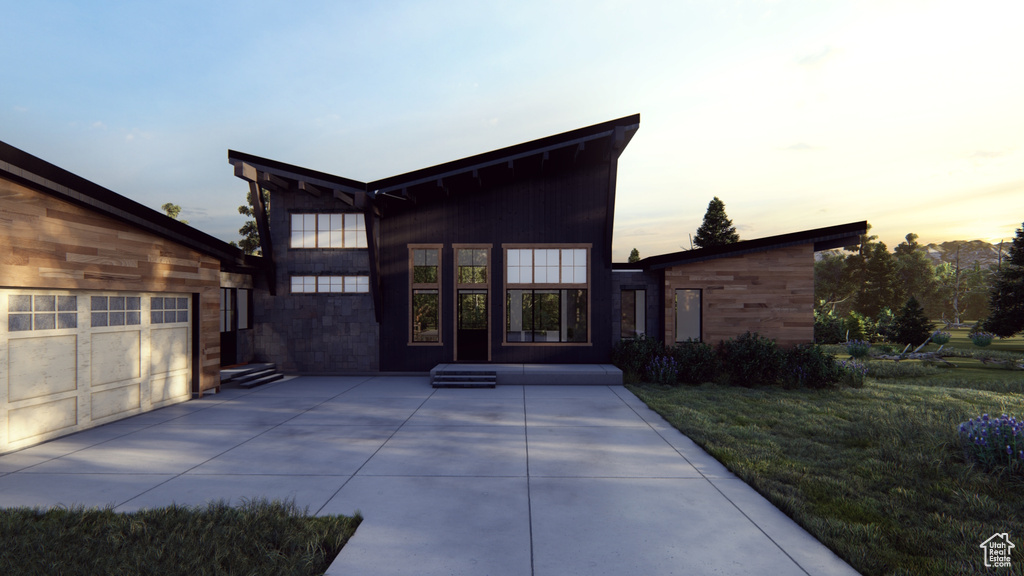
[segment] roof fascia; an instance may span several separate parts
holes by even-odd
[[[367,184],[359,181],[301,167],[229,149],[228,153],[229,163],[237,167],[241,164],[247,164],[262,172],[297,181],[303,181],[318,186],[354,193],[367,191]]]

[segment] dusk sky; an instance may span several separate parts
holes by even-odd
[[[922,241],[1011,239],[1024,214],[1024,1],[991,2],[635,1],[396,2],[290,1],[72,2],[0,0],[3,23],[0,46],[0,140],[155,209],[165,202],[177,202],[192,225],[225,240],[236,240],[247,188],[227,163],[228,148],[354,179],[370,181],[636,113],[641,115],[640,129],[619,161],[614,258],[622,262],[635,246],[644,257],[686,248],[713,196],[722,199],[743,240],[863,220],[892,248],[910,231]]]

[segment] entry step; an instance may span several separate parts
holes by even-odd
[[[435,388],[495,388],[497,380],[497,375],[495,371],[475,370],[470,370],[448,371],[442,370],[433,372],[432,385]]]
[[[239,366],[221,370],[221,384],[230,384],[245,389],[252,388],[282,379],[284,375],[276,371],[276,364],[270,363],[259,363]]]

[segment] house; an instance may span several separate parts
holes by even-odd
[[[612,330],[617,338],[632,338],[642,334],[672,344],[695,340],[713,344],[750,331],[774,339],[781,347],[813,342],[814,276],[814,252],[859,244],[861,235],[867,232],[867,223],[862,221],[847,224],[644,258],[636,263],[616,264],[613,285],[616,296]]]
[[[247,332],[253,261],[230,245],[0,141],[0,453],[188,399],[220,387],[221,329]],[[246,336],[235,340],[246,356]]]
[[[612,295],[611,254],[617,160],[640,125],[638,114],[372,182],[362,182],[235,151],[227,154],[237,176],[246,182],[253,198],[262,242],[263,271],[256,275],[254,299],[255,356],[289,371],[341,373],[355,371],[426,371],[443,362],[525,363],[607,363],[612,345]],[[269,208],[263,205],[261,190],[269,192]]]

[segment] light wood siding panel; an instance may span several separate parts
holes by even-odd
[[[199,351],[198,382],[193,391],[200,393],[219,387],[220,344],[219,323],[219,296],[220,262],[216,259],[117,220],[55,198],[0,177],[0,247],[0,286],[9,287],[181,293],[199,294]]]
[[[813,342],[813,300],[814,290],[813,267],[813,244],[801,245],[677,266],[665,270],[664,298],[665,342],[675,342],[674,294],[676,289],[702,289],[702,340],[711,344],[740,335],[748,330],[776,340],[781,347]]]

